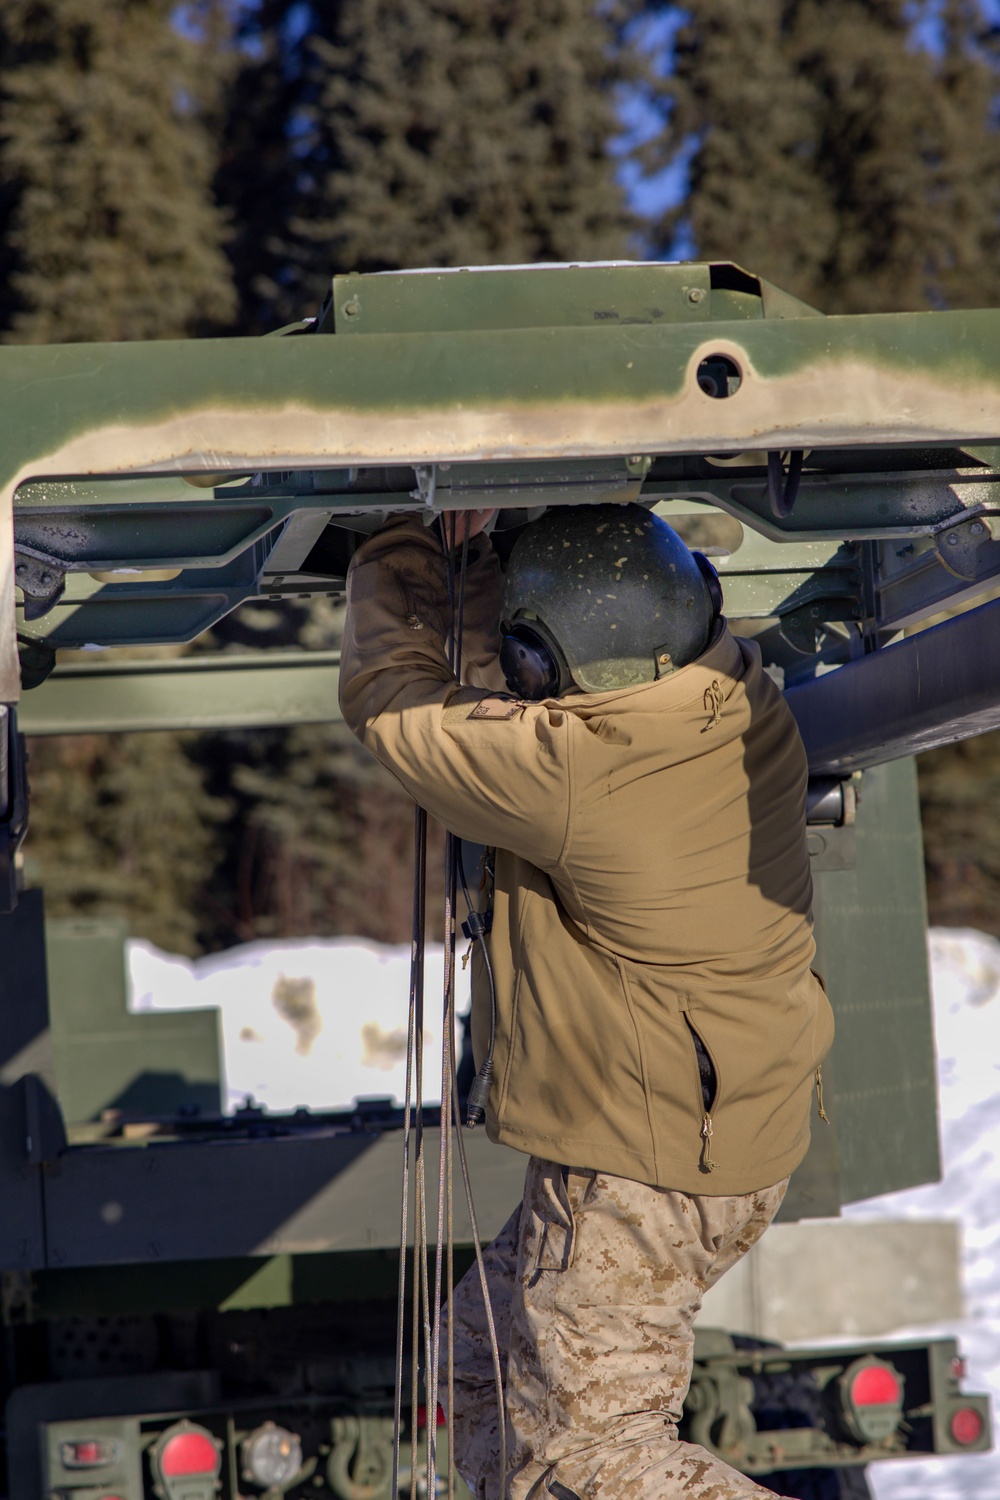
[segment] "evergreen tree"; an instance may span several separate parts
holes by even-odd
[[[814,88],[798,71],[788,48],[782,44],[782,0],[758,0],[750,7],[739,0],[694,0],[675,39],[673,66],[663,98],[669,113],[663,133],[651,141],[644,154],[648,170],[656,171],[672,158],[691,153],[688,190],[681,204],[670,207],[653,229],[653,249],[667,254],[680,230],[697,258],[734,260],[804,299],[813,292],[815,270],[835,235],[834,214],[821,183],[816,162],[816,101]]]
[[[946,307],[994,306],[1000,303],[1000,133],[997,128],[998,73],[1000,69],[1000,30],[985,18],[977,0],[946,0],[940,17],[942,58],[937,77],[942,91],[942,159],[932,212],[948,214],[951,261],[941,269],[940,299]]]
[[[288,264],[295,251],[288,227],[296,213],[308,144],[304,115],[308,83],[305,75],[304,38],[294,24],[297,7],[292,0],[263,0],[245,11],[235,38],[243,59],[231,79],[225,109],[216,182],[217,195],[229,213],[231,226],[227,245],[237,296],[237,331],[259,335],[315,311],[314,302],[297,303],[285,290],[296,279]]]
[[[1000,736],[994,732],[926,753],[919,758],[919,779],[927,877],[928,910],[932,924],[975,927],[1000,937],[1000,825],[994,812],[1000,798]]]
[[[216,153],[211,118],[221,80],[222,51],[216,44],[221,8],[206,3],[195,17],[208,28],[208,40],[182,34],[174,23],[178,6],[171,0],[6,0],[0,12],[0,173],[6,185],[5,245],[8,279],[0,309],[8,340],[29,342],[180,337],[229,320],[235,305],[224,249],[225,219],[210,195]]]
[[[204,742],[202,752],[221,777],[234,808],[223,836],[224,862],[211,886],[200,936],[208,947],[277,936],[353,934],[384,942],[407,942],[411,929],[414,803],[391,776],[362,749],[341,723],[216,737]],[[432,826],[428,864],[429,933],[439,932],[443,907],[443,829]]]
[[[181,337],[229,318],[235,303],[224,251],[225,219],[210,195],[225,26],[222,0],[204,0],[188,8],[182,32],[172,0],[6,0],[0,12],[0,221],[3,280],[0,315],[7,340],[30,342]],[[26,849],[28,877],[44,884],[53,915],[125,913],[136,933],[173,949],[197,951],[198,893],[208,882],[217,859],[213,830],[226,808],[204,791],[202,775],[179,735],[137,735],[42,741],[31,744],[31,820]]]
[[[133,933],[174,952],[197,953],[203,891],[216,861],[216,828],[229,811],[225,802],[207,794],[199,767],[184,754],[177,734],[153,734],[79,736],[31,741],[29,765],[31,812],[24,848],[27,882],[44,886],[48,915],[83,917],[124,914]]]
[[[244,143],[241,173],[223,173],[226,201],[243,208],[252,192],[246,148],[245,99],[270,131],[285,112],[286,189],[276,191],[269,238],[263,222],[254,239],[265,246],[265,267],[249,290],[248,321],[270,319],[272,327],[316,308],[334,272],[402,267],[605,258],[626,254],[635,221],[628,209],[610,146],[619,129],[616,90],[643,75],[645,64],[611,8],[586,0],[340,0],[336,7],[265,0],[254,31],[254,48],[227,141]],[[265,185],[283,176],[277,160],[265,157]],[[241,290],[246,298],[251,278],[241,262]],[[295,202],[288,203],[287,183],[295,181]]]
[[[914,45],[912,8],[902,0],[760,0],[751,8],[731,0],[693,0],[677,40],[671,116],[647,158],[653,166],[694,143],[688,198],[658,226],[658,244],[665,246],[683,223],[704,258],[733,258],[827,312],[870,312],[996,301],[1000,294],[996,254],[1000,144],[992,115],[996,81],[985,25],[973,0],[949,0],[939,20],[942,41],[938,54]]]

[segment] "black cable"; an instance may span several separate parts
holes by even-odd
[[[402,1380],[405,1314],[406,1272],[406,1247],[408,1235],[412,1112],[414,1092],[414,1063],[416,1059],[417,1212],[415,1218],[421,1219],[423,1195],[419,1178],[422,1171],[422,1074],[423,985],[426,888],[426,852],[427,816],[423,809],[416,807],[414,829],[414,877],[404,1116],[400,1251],[398,1279],[392,1474],[392,1494],[398,1495],[402,1402]],[[415,1407],[418,1377],[417,1362],[420,1297],[422,1280],[416,1231],[414,1245],[413,1337],[411,1379],[411,1409]],[[416,1422],[411,1417],[411,1491],[415,1482],[415,1452]]]
[[[457,1072],[454,1067],[454,1051],[452,1046],[451,1106],[484,1306],[493,1366],[498,1411],[500,1495],[506,1494],[507,1448],[504,1390],[499,1348],[466,1154],[457,1091]],[[490,984],[490,1037],[487,1057],[470,1091],[466,1122],[471,1128],[482,1119],[492,1077],[497,1013],[495,983],[487,945],[483,941],[482,949]],[[465,592],[469,538],[469,523],[467,518],[460,565],[456,615],[454,591],[454,557],[455,519],[452,515],[452,546],[448,554],[449,594],[452,604],[452,669],[457,680],[461,682]],[[478,921],[480,939],[486,931],[481,914],[474,911],[466,878],[460,840],[449,833],[446,850],[453,907],[456,874],[460,880],[469,915],[469,926],[463,929],[470,933],[474,919]],[[477,1096],[477,1087],[483,1097],[476,1116],[471,1103]],[[449,1500],[452,1496],[454,1464],[449,1461]],[[449,1298],[449,1341],[453,1331],[452,1306]],[[451,1384],[453,1351],[449,1348],[449,1380]],[[454,929],[449,929],[454,965]],[[444,1125],[444,1100],[442,1096],[442,1129]]]
[[[455,898],[456,894],[455,837],[448,833],[445,847],[445,905],[444,998],[442,1024],[442,1062],[437,1227],[433,1300],[432,1352],[425,1383],[426,1389],[428,1466],[427,1471],[427,1494],[437,1495],[437,1436],[436,1419],[440,1386],[440,1345],[442,1292],[447,1296],[449,1316],[452,1310],[453,1250],[451,1136],[449,1121],[455,1069],[454,1055]],[[452,1389],[452,1366],[448,1364],[449,1397]]]
[[[784,475],[780,452],[768,452],[767,475],[767,489],[771,510],[776,519],[784,519],[792,514],[799,489],[804,455],[802,450],[794,450],[789,453],[789,462],[787,480]]]
[[[499,1493],[502,1499],[506,1495],[507,1447],[504,1380],[500,1357],[499,1344],[483,1250],[483,1241],[476,1213],[463,1132],[459,1124],[456,1132],[459,1158],[470,1219],[472,1238],[485,1314],[493,1368],[498,1414],[499,1458]],[[459,1117],[459,1103],[456,1085],[453,1092],[453,1111],[457,1123]]]
[[[490,998],[490,1015],[489,1038],[486,1056],[470,1088],[466,1103],[466,1126],[471,1129],[482,1123],[485,1117],[485,1110],[492,1084],[496,1033],[497,1005],[495,982],[488,945],[484,940],[488,929],[483,920],[483,915],[474,909],[465,871],[460,842],[457,847],[457,869],[469,915],[464,930],[472,941],[479,941],[489,984]]]
[[[481,914],[474,909],[464,870],[460,841],[455,840],[455,867],[460,879],[469,917],[462,928],[471,941],[480,941],[488,978],[490,994],[490,1028],[487,1054],[470,1089],[466,1104],[466,1126],[471,1129],[483,1122],[493,1077],[497,1011],[495,982],[487,945],[483,940],[488,930]],[[457,679],[461,679],[461,658],[469,536],[469,525],[467,519],[463,541],[456,603],[454,580],[454,562],[456,519],[452,512],[450,547],[448,553],[449,598],[451,603],[453,624],[451,646],[452,668]]]
[[[445,986],[438,1219],[433,1298],[430,1293],[425,1181],[423,1083],[424,976],[426,904],[427,814],[418,806],[415,818],[414,879],[400,1248],[398,1299],[392,1490],[398,1492],[402,1404],[402,1382],[409,1197],[411,1123],[413,1128],[414,1206],[414,1253],[412,1305],[410,1494],[418,1500],[416,1451],[420,1329],[422,1322],[425,1351],[427,1494],[437,1494],[437,1446],[436,1415],[438,1403],[442,1291],[447,1295],[449,1329],[447,1371],[449,1414],[454,1408],[453,1245],[451,1134],[448,1116],[453,1118],[473,1233],[492,1352],[500,1423],[501,1469],[506,1472],[506,1447],[502,1371],[462,1135],[454,1041],[455,913],[457,882],[459,875],[471,920],[484,921],[473,909],[462,861],[460,841],[449,832],[445,850]],[[447,584],[452,623],[449,657],[456,680],[461,681],[462,642],[469,541],[467,521],[462,544],[456,599],[455,561],[457,521],[455,514],[441,518],[440,532],[447,561]],[[489,1070],[491,1074],[496,1024],[496,994],[491,964],[484,944],[491,999]],[[454,1467],[449,1463],[448,1500],[454,1497]]]
[[[452,1291],[454,1278],[453,1251],[451,1134],[447,1117],[453,1108],[456,1066],[454,1048],[455,915],[458,841],[449,831],[445,846],[445,941],[441,1116],[437,1242],[433,1310],[432,1354],[428,1370],[427,1391],[428,1496],[436,1493],[437,1450],[436,1417],[439,1390],[441,1307],[442,1290],[446,1293],[448,1306],[449,1346],[447,1365],[449,1412],[453,1406],[453,1346]],[[468,555],[468,521],[465,528],[456,600],[455,560],[457,517],[455,513],[441,519],[447,566],[448,595],[452,623],[449,656],[453,673],[460,682],[465,585]],[[453,1495],[453,1471],[449,1465],[448,1491]],[[455,1127],[461,1127],[456,1114]]]

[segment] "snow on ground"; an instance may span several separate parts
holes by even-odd
[[[966,1317],[958,1323],[896,1332],[955,1334],[968,1361],[965,1389],[992,1393],[995,1424],[1000,1418],[1000,942],[977,932],[936,929],[929,934],[939,1073],[943,1162],[941,1183],[888,1195],[846,1208],[845,1218],[955,1219],[963,1225]],[[987,1455],[872,1465],[868,1473],[878,1500],[997,1500],[1000,1495],[1000,1452]]]
[[[256,942],[193,962],[161,953],[144,942],[130,943],[131,1006],[135,1011],[214,1006],[220,1011],[229,1110],[249,1097],[273,1110],[338,1107],[364,1095],[404,1096],[409,950],[349,939]],[[976,932],[939,929],[929,935],[939,1067],[944,1176],[941,1183],[869,1200],[844,1210],[850,1219],[956,1219],[963,1225],[966,1316],[961,1322],[896,1331],[957,1336],[968,1361],[967,1390],[992,1392],[996,1415],[1000,1410],[1000,942]],[[869,1471],[876,1500],[1000,1500],[1000,1453],[951,1459],[875,1464]],[[426,1099],[439,1100],[440,999],[443,957],[440,945],[427,953]],[[457,1003],[461,1012],[468,1004],[468,978],[459,971]]]
[[[404,1101],[410,946],[387,946],[356,939],[307,939],[252,943],[194,961],[162,953],[147,942],[129,943],[130,1009],[138,1011],[218,1007],[225,1072],[224,1109],[235,1110],[249,1098],[273,1111],[290,1110],[300,1106],[326,1110],[349,1105],[359,1096],[393,1096],[400,1105]],[[440,1102],[443,947],[428,944],[425,964],[424,1097],[427,1102]],[[468,1007],[468,975],[458,971],[456,987],[457,1010]]]

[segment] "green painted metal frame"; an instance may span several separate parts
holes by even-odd
[[[13,637],[12,515],[24,521],[105,511],[121,543],[119,555],[82,558],[124,567],[168,562],[163,552],[149,552],[150,518],[160,504],[159,533],[179,536],[172,560],[192,570],[171,588],[143,581],[98,583],[80,570],[59,613],[115,603],[120,637],[137,640],[137,613],[156,619],[155,638],[184,639],[260,588],[282,521],[312,507],[346,519],[404,505],[435,509],[491,502],[516,507],[541,486],[554,502],[580,499],[581,473],[559,476],[566,463],[598,465],[586,498],[635,488],[640,476],[626,462],[640,453],[656,460],[644,478],[643,498],[709,500],[772,540],[931,537],[1000,509],[991,449],[1000,433],[1000,310],[826,318],[788,302],[769,315],[683,321],[618,320],[588,326],[498,327],[491,274],[572,292],[573,267],[435,278],[439,306],[452,305],[451,329],[368,332],[365,297],[389,295],[394,278],[348,278],[335,284],[335,336],[0,349],[0,620],[0,702],[15,702],[19,692]],[[785,522],[769,515],[761,451],[791,448],[811,451],[796,513]],[[953,584],[936,551],[899,563],[897,593],[914,573],[940,598],[983,586],[1000,570],[987,529],[971,576]],[[608,268],[604,287],[625,286],[636,272],[671,295],[699,291],[706,267]],[[342,471],[377,466],[423,468],[417,489],[357,490]],[[722,354],[739,368],[742,384],[729,399],[712,399],[697,384],[701,360]],[[256,484],[164,493],[168,475],[259,474]],[[152,478],[157,503],[113,495],[95,480]],[[671,456],[716,455],[695,474]],[[362,307],[358,328],[345,337],[351,299]],[[476,309],[490,306],[494,326],[477,326]],[[873,450],[873,466],[858,464],[858,449]],[[412,300],[432,284],[411,278]],[[967,458],[934,447],[979,450]],[[79,630],[62,631],[67,644],[79,643]],[[288,478],[309,475],[308,493]]]
[[[226,655],[205,654],[169,661],[97,661],[61,665],[42,685],[24,696],[18,712],[19,730],[30,736],[185,729],[233,730],[255,727],[279,727],[339,721],[339,652],[293,652]]]

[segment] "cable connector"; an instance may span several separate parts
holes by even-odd
[[[485,1115],[485,1108],[491,1091],[493,1072],[493,1061],[491,1057],[487,1057],[482,1066],[469,1091],[466,1113],[466,1126],[470,1129],[483,1122]]]
[[[469,910],[468,917],[461,925],[464,936],[472,942],[489,934],[492,927],[493,911],[491,907],[481,913],[472,909]]]

